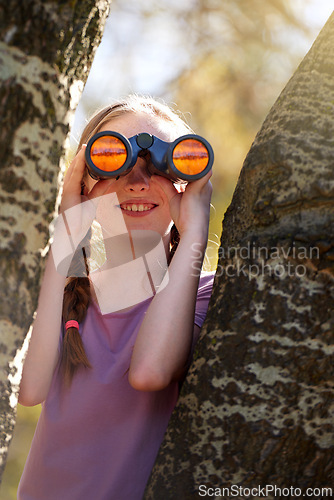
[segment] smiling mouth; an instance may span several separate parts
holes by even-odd
[[[147,212],[151,210],[157,206],[158,205],[152,204],[135,204],[131,203],[129,204],[120,204],[120,207],[123,211],[128,212]]]

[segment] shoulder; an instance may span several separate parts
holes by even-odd
[[[200,276],[197,293],[197,303],[200,301],[207,301],[210,299],[212,292],[213,285],[214,281],[215,271],[211,272],[206,272],[202,271]]]
[[[207,271],[202,271],[200,276],[198,288],[198,293],[205,290],[210,290],[210,294],[212,289],[214,281],[215,273],[215,271],[205,272]]]
[[[196,301],[194,322],[200,329],[202,325],[206,316],[207,311],[212,292],[213,284],[214,280],[215,272],[206,272],[202,271],[200,276],[198,288]],[[195,338],[197,338],[199,331],[197,327],[197,332],[198,333],[194,332]]]

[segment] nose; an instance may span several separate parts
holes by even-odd
[[[129,173],[125,177],[125,183],[126,181],[125,190],[132,192],[140,192],[147,191],[150,187],[150,183],[151,175],[148,169],[149,154],[139,154],[138,158],[136,163]]]

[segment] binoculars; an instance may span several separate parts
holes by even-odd
[[[120,133],[112,131],[102,131],[93,135],[88,142],[85,153],[86,162],[90,176],[94,179],[100,179],[117,178],[130,172],[137,160],[138,154],[149,152],[151,157],[148,167],[151,174],[156,174],[166,177],[176,183],[184,183],[193,181],[201,178],[211,169],[214,158],[213,148],[203,137],[193,134],[184,135],[172,142],[166,142],[148,133],[140,133],[128,139]]]

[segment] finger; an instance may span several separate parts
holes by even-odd
[[[189,194],[191,193],[195,195],[200,195],[203,193],[208,192],[212,193],[212,185],[210,181],[210,179],[212,175],[212,171],[210,170],[205,176],[197,180],[188,183],[185,189],[185,192]]]
[[[75,158],[73,158],[73,159],[70,163],[70,164],[66,170],[64,176],[64,183],[69,181],[68,180],[70,179],[74,166],[75,162]]]
[[[82,177],[83,175],[85,166],[85,162],[83,157],[84,153],[82,149],[76,154],[76,155],[71,162],[70,165],[67,170],[64,177],[64,189],[65,189],[69,186],[73,187],[78,181],[78,177],[80,177],[80,173],[82,172]],[[81,184],[81,178],[80,180],[80,186]],[[78,168],[79,170],[79,175],[78,172]]]
[[[93,199],[101,196],[104,194],[108,193],[115,192],[115,188],[111,180],[110,179],[107,179],[103,180],[98,180],[90,191],[88,195],[89,199]]]
[[[86,145],[84,144],[74,159],[71,165],[71,169],[70,173],[69,182],[74,186],[79,186],[79,187],[81,191],[81,182],[85,172],[86,164],[85,157],[85,153]]]

